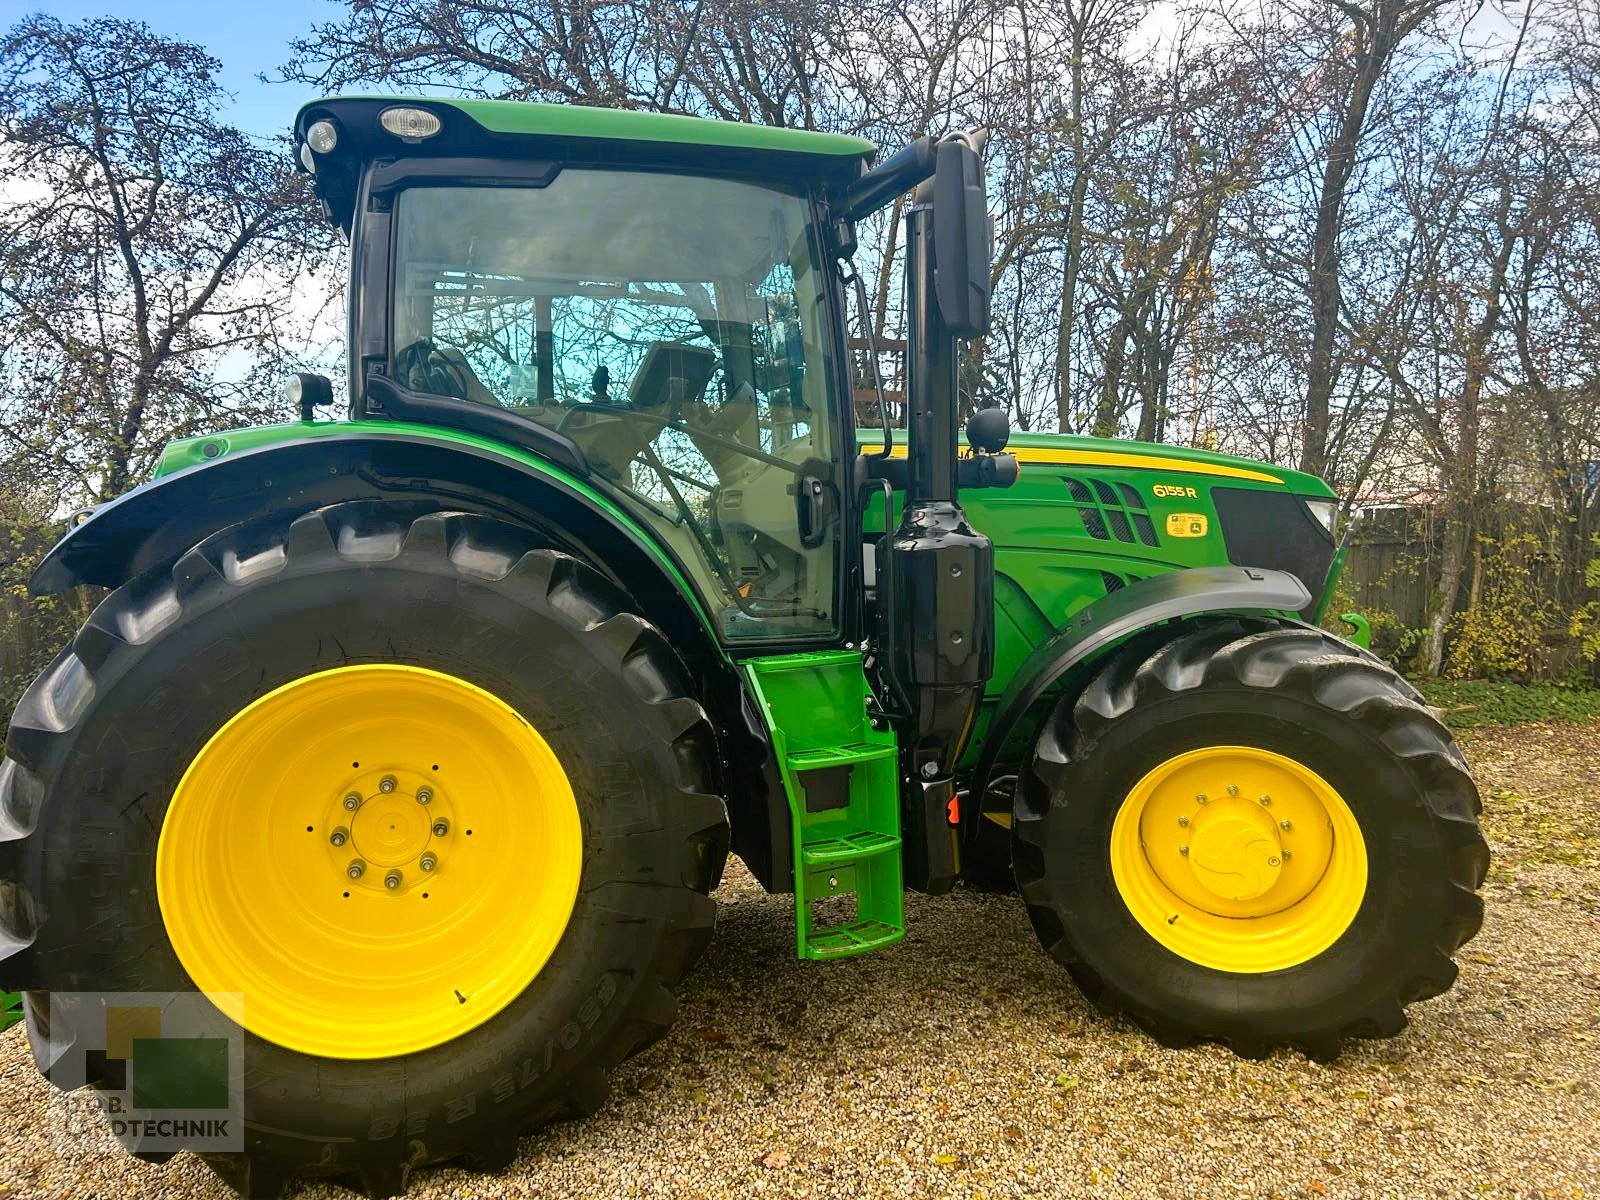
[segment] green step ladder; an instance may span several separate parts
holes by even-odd
[[[859,652],[828,651],[785,655],[749,660],[743,665],[767,721],[790,807],[794,852],[797,952],[803,958],[826,960],[865,953],[902,940],[905,931],[900,829],[898,751],[893,731],[874,729],[868,717],[869,690]],[[826,901],[826,909],[848,908],[848,896],[854,896],[854,916],[819,924],[813,907]]]

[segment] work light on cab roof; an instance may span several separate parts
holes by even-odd
[[[438,116],[424,109],[407,106],[397,106],[384,109],[379,115],[379,122],[387,131],[404,140],[415,142],[436,135],[443,126]]]

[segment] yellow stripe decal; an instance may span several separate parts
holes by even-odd
[[[1009,450],[1021,464],[1043,464],[1112,467],[1183,472],[1282,485],[1283,479],[1267,473],[1220,463],[1188,460],[1145,454],[1036,447],[1017,447]],[[897,444],[891,452],[891,457],[902,458],[906,456],[906,447]]]
[[[1279,477],[1262,472],[1225,464],[1129,453],[1026,447],[1020,447],[1012,451],[1020,463],[1059,464],[1162,470],[1226,477],[1275,484],[1283,483]]]

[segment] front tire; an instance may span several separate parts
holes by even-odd
[[[1228,621],[1195,627],[1158,647],[1123,652],[1079,694],[1063,699],[1042,728],[1016,798],[1013,853],[1020,887],[1041,942],[1101,1009],[1126,1014],[1169,1047],[1216,1039],[1253,1058],[1285,1045],[1326,1061],[1337,1055],[1345,1038],[1392,1036],[1405,1026],[1404,1005],[1446,991],[1457,974],[1450,955],[1479,929],[1488,852],[1478,826],[1479,798],[1451,737],[1408,684],[1371,655],[1312,628]]]
[[[240,1192],[278,1197],[296,1177],[336,1177],[377,1196],[399,1193],[414,1166],[462,1158],[482,1170],[509,1162],[520,1136],[553,1117],[591,1111],[604,1099],[608,1069],[664,1034],[677,1012],[672,988],[709,943],[728,835],[713,732],[677,654],[614,586],[574,558],[531,544],[526,532],[479,516],[363,502],[225,530],[166,567],[115,591],[18,705],[0,777],[0,980],[28,990],[32,1041],[42,1070],[77,1031],[48,1026],[50,991],[163,992],[201,990],[244,992],[246,1151],[207,1159]],[[317,975],[349,988],[347,1026],[313,986]],[[278,912],[300,894],[323,907],[303,921]],[[481,994],[466,984],[451,998],[455,970],[489,996],[480,1017],[462,1018]],[[420,994],[440,995],[441,1026],[430,1032]],[[478,723],[499,730],[473,762]],[[542,906],[542,923],[522,921],[515,905]],[[348,911],[350,928],[307,945]],[[347,878],[345,860],[365,856],[365,877]],[[311,963],[303,978],[287,973],[298,955]]]

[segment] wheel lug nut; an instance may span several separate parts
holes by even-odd
[[[433,822],[431,829],[433,836],[438,837],[443,837],[449,832],[449,823],[447,819],[443,818],[439,818]]]
[[[431,789],[427,787],[420,787],[417,791],[415,797],[419,804],[426,805],[430,803],[433,797]]]
[[[356,859],[351,861],[347,869],[347,875],[353,879],[358,879],[362,877],[366,868],[364,861]]]
[[[1281,850],[1281,857],[1284,861],[1288,861],[1292,857],[1292,853],[1287,849]]]
[[[1271,802],[1271,799],[1270,795],[1264,794],[1260,796],[1260,804],[1265,807],[1270,806]]]
[[[388,872],[385,877],[384,884],[387,889],[393,890],[399,887],[402,881],[402,875],[400,871],[396,869]]]
[[[431,871],[437,866],[437,860],[436,856],[430,853],[424,853],[419,860],[419,865],[420,869],[426,872]]]
[[[1239,789],[1237,785],[1229,784],[1226,789],[1229,796],[1237,796],[1239,793]]]
[[[1179,827],[1185,827],[1189,825],[1189,818],[1186,816],[1179,816],[1177,820]]]
[[[1181,844],[1178,849],[1180,856],[1187,856],[1189,853],[1189,846],[1186,844]]]
[[[331,831],[329,839],[331,844],[336,847],[343,846],[348,841],[349,835],[348,829],[342,826]]]
[[[1285,831],[1289,831],[1291,828],[1291,822],[1287,819],[1280,820],[1280,827]]]
[[[346,810],[353,811],[359,807],[362,801],[362,797],[354,792],[346,795],[343,801],[343,806]]]
[[[1200,793],[1196,795],[1196,802],[1201,805],[1208,803],[1208,796],[1204,793]]]
[[[379,790],[383,793],[388,794],[394,792],[397,786],[397,780],[392,776],[384,776],[379,784]]]

